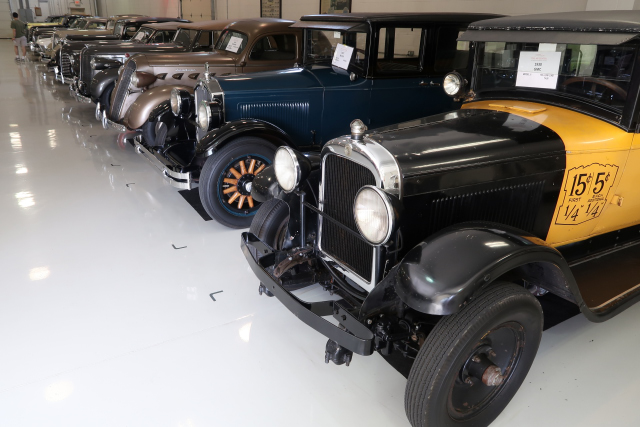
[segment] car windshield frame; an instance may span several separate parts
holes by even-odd
[[[364,76],[368,74],[370,59],[371,31],[360,27],[356,30],[337,30],[333,28],[305,28],[303,36],[303,62],[304,66],[309,66],[318,65],[331,67],[333,58],[335,51],[335,47],[331,41],[332,39],[328,38],[325,33],[333,33],[333,41],[337,39],[336,35],[340,32],[340,42],[335,43],[345,44],[355,49],[359,34],[365,36],[364,56],[362,60],[358,62],[350,62],[349,69],[353,68],[360,74]],[[326,39],[319,42],[316,39],[315,43],[324,43],[327,41],[331,44],[331,55],[315,56],[312,50],[315,46],[310,45],[315,41],[312,36],[313,32],[321,32]]]
[[[638,121],[637,116],[638,106],[637,95],[640,84],[640,43],[635,41],[618,45],[598,44],[557,43],[519,42],[493,42],[487,40],[476,42],[471,89],[474,99],[516,99],[525,101],[546,103],[574,110],[600,118],[627,129],[635,126]],[[542,53],[553,52],[561,57],[556,76],[550,75],[552,79],[558,78],[554,88],[534,87],[516,83],[518,78],[528,78],[526,67],[532,65],[531,59],[536,52]],[[489,59],[487,53],[504,55],[507,50],[512,52],[502,62],[500,66],[486,65],[495,58]],[[622,88],[619,83],[609,84],[614,78],[603,79],[602,77],[612,77],[594,74],[607,72],[607,67],[617,73],[616,79],[625,84]],[[528,52],[526,58],[530,61],[519,68],[521,57],[519,52]],[[492,85],[486,81],[495,77],[498,72],[502,72],[498,83]],[[610,103],[601,102],[597,97],[600,89],[602,99]],[[580,53],[576,59],[572,57],[576,52]],[[502,49],[501,45],[507,46],[512,49]],[[626,99],[620,89],[626,92]],[[574,89],[568,89],[575,84]]]

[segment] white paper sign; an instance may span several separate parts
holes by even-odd
[[[230,52],[237,53],[243,41],[241,37],[232,36],[229,41],[225,49],[225,50]]]
[[[332,65],[347,70],[354,50],[354,48],[349,46],[338,43],[336,47],[332,61]]]
[[[552,89],[556,89],[561,58],[561,52],[539,52],[521,51],[520,56],[517,75],[516,86]]]

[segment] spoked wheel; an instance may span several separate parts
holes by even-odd
[[[410,373],[405,394],[405,409],[408,417],[414,427],[487,426],[498,416],[518,390],[534,360],[542,334],[543,320],[542,309],[536,298],[520,286],[502,282],[487,289],[458,313],[442,318],[426,339],[420,350]]]
[[[202,204],[208,214],[222,224],[234,228],[244,228],[249,226],[260,205],[251,196],[251,187],[255,175],[271,164],[275,153],[275,148],[268,142],[256,137],[242,137],[222,148],[207,159],[200,175],[200,181],[199,192]]]

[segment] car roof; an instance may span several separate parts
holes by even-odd
[[[290,31],[289,28],[295,21],[273,18],[253,18],[251,19],[247,19],[237,20],[229,24],[226,28],[245,33],[249,36],[251,36],[268,31]]]
[[[189,23],[185,24],[181,23],[178,28],[182,28],[196,30],[222,30],[228,25],[235,21],[231,20],[211,20],[209,21],[204,21]]]
[[[185,24],[183,24],[179,22],[172,21],[170,22],[163,22],[157,23],[143,24],[143,26],[157,30],[175,30]]]
[[[94,22],[107,22],[108,20],[107,18],[95,17],[90,17],[92,18],[88,18],[87,21]]]
[[[158,17],[138,16],[140,17],[126,18],[118,19],[118,21],[126,21],[127,23],[140,22],[148,22],[152,23],[167,22],[182,22],[186,23],[190,21],[179,18],[165,17]]]
[[[588,44],[597,44],[616,45],[624,43],[634,38],[640,34],[640,10],[621,10],[619,11],[597,11],[567,12],[548,14],[537,14],[505,17],[475,22],[470,25],[467,31],[458,39],[464,41],[524,42]]]
[[[525,30],[548,31],[576,31],[599,32],[627,32],[640,33],[640,10],[616,10],[614,11],[590,11],[536,14],[517,16],[512,16],[474,22],[469,28],[475,30]]]
[[[348,22],[358,23],[391,22],[399,21],[410,22],[431,22],[435,21],[442,22],[471,22],[483,19],[489,19],[503,16],[498,14],[478,13],[454,13],[435,12],[431,13],[354,13],[332,14],[322,14],[306,15],[301,17],[300,21]],[[300,24],[296,26],[304,26]]]

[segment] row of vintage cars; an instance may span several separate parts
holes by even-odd
[[[127,134],[138,152],[146,156],[174,186],[198,189],[203,206],[212,218],[229,227],[251,227],[241,237],[242,251],[260,283],[259,292],[278,299],[301,320],[328,338],[324,361],[350,365],[353,356],[377,353],[400,362],[408,380],[405,396],[406,415],[413,426],[487,426],[501,413],[523,382],[536,355],[549,312],[580,310],[590,321],[601,322],[622,312],[640,299],[640,136],[640,11],[594,11],[508,17],[457,13],[308,15],[296,22],[266,19],[190,23],[174,22],[142,23],[130,42],[65,40],[54,65],[58,79],[68,82],[78,101],[96,104],[96,120]],[[313,285],[322,287],[332,295],[326,301],[305,302],[294,291]],[[158,43],[159,32],[175,31],[171,43]]]

